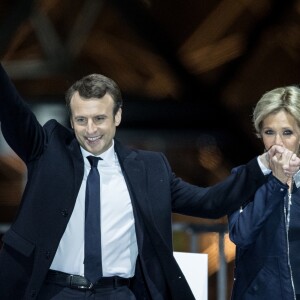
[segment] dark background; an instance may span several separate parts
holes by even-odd
[[[263,151],[261,144],[254,134],[251,122],[252,109],[263,93],[276,87],[299,83],[300,67],[300,17],[300,1],[240,0],[175,0],[51,0],[2,0],[0,4],[0,55],[2,63],[20,92],[33,109],[42,123],[50,118],[55,118],[68,125],[64,104],[64,92],[74,81],[89,73],[101,73],[114,79],[122,89],[124,101],[123,120],[116,136],[126,145],[164,152],[177,175],[192,183],[204,186],[211,185],[225,178],[234,166],[242,164]],[[5,230],[14,217],[26,179],[26,172],[23,164],[0,137],[0,229]],[[209,299],[217,299],[217,280],[219,267],[218,234],[201,232],[198,236],[196,250],[192,244],[189,232],[182,230],[174,233],[174,246],[177,251],[197,251],[209,254]],[[218,230],[215,225],[226,226],[226,218],[213,221],[191,218],[174,215],[174,223],[200,224],[210,231]],[[225,251],[227,263],[227,290],[218,299],[227,299],[231,289],[234,248],[225,235]]]

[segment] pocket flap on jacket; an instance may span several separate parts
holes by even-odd
[[[2,239],[4,243],[15,249],[17,251],[26,256],[30,256],[34,248],[34,245],[30,242],[19,235],[11,229],[9,229],[5,234]]]

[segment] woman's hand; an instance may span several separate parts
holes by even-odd
[[[273,175],[281,181],[281,182],[286,184],[293,175],[299,171],[300,165],[300,158],[296,154],[289,150],[281,146],[275,145],[268,150],[267,155],[262,158],[268,162],[269,167],[272,171]]]

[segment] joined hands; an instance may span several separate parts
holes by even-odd
[[[293,152],[281,146],[277,145],[273,145],[269,150],[260,156],[261,162],[268,168],[272,170],[273,175],[283,183],[287,183],[293,175],[299,171],[300,165],[300,158]]]

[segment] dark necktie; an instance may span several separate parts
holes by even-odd
[[[95,283],[98,279],[102,277],[102,269],[101,246],[100,216],[100,178],[99,173],[97,167],[98,161],[102,158],[91,156],[87,157],[91,165],[91,169],[87,178],[86,189],[85,216],[85,247],[84,270],[85,276],[91,283]]]

